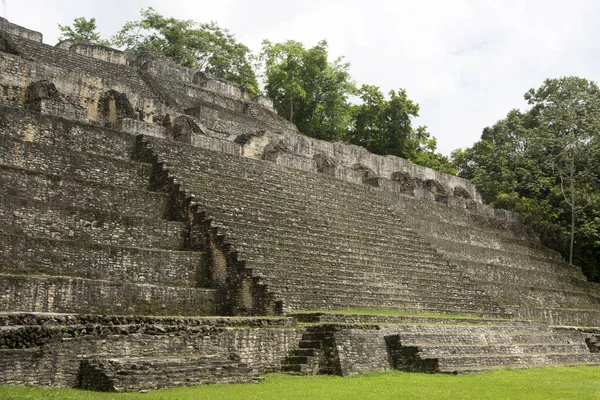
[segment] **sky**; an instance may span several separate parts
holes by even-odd
[[[110,37],[127,21],[139,19],[139,10],[151,6],[163,15],[203,22],[215,21],[254,51],[259,51],[263,38],[278,43],[292,38],[312,48],[321,39],[328,40],[330,59],[342,56],[351,64],[350,73],[357,83],[379,86],[384,93],[403,88],[411,99],[420,105],[420,114],[413,125],[425,125],[438,142],[438,150],[448,156],[453,149],[469,147],[478,140],[484,127],[492,125],[514,108],[527,109],[523,96],[528,89],[540,86],[545,79],[574,75],[598,82],[600,75],[600,24],[596,22],[600,11],[600,1],[584,0],[557,1],[551,0],[471,0],[370,1],[308,0],[289,2],[281,0],[154,0],[150,1],[128,0],[0,0],[0,14],[12,22],[43,33],[45,43],[55,45],[59,35],[57,24],[70,25],[76,17],[96,18],[102,37]]]

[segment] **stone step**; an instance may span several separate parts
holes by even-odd
[[[183,357],[155,358],[145,357],[93,359],[81,360],[81,388],[105,391],[136,391],[186,385],[195,385],[215,383],[247,383],[260,381],[258,374],[244,363],[234,360],[229,360],[221,356],[206,356],[202,357]]]
[[[391,324],[414,325],[483,325],[538,326],[546,326],[545,324],[538,322],[508,318],[504,319],[497,319],[479,318],[456,316],[451,317],[433,316],[407,315],[386,315],[380,310],[382,314],[336,313],[294,313],[290,315],[294,317],[300,322],[309,323],[325,323],[329,322],[346,323]]]
[[[286,244],[287,236],[292,236],[287,242],[294,239],[294,236],[302,235],[303,240],[309,243],[315,243],[327,236],[329,241],[338,246],[344,246],[349,248],[360,247],[366,247],[378,251],[397,251],[401,243],[404,252],[417,251],[430,252],[434,251],[428,243],[413,235],[398,235],[393,232],[397,226],[389,221],[381,223],[380,232],[372,232],[359,229],[360,225],[354,220],[339,221],[339,225],[329,225],[323,221],[312,220],[303,215],[299,215],[291,221],[283,221],[274,215],[263,216],[252,219],[246,213],[238,217],[214,211],[214,216],[218,226],[223,228],[227,232],[231,232],[231,236],[263,238],[273,238]]]
[[[283,300],[283,311],[288,312],[312,310],[342,310],[350,308],[386,308],[405,311],[411,313],[424,313],[461,314],[493,316],[506,316],[506,312],[492,303],[468,302],[458,299],[454,302],[439,300],[434,297],[413,298],[409,297],[391,296],[387,294],[358,294],[354,291],[346,291],[336,290],[331,293],[324,293],[318,290],[308,293],[303,291],[280,294],[274,288],[270,289]]]
[[[557,354],[547,353],[542,353],[538,354],[508,355],[497,354],[495,355],[470,356],[460,357],[454,356],[442,357],[438,357],[440,372],[454,372],[466,367],[476,369],[480,367],[505,366],[509,365],[513,367],[525,367],[544,366],[565,365],[600,364],[600,354],[567,354],[561,353]]]
[[[553,264],[557,262],[541,255],[534,254],[530,255],[524,255],[501,249],[495,249],[478,246],[465,243],[461,243],[435,238],[428,238],[431,243],[439,252],[457,260],[464,259],[479,262],[486,262],[492,264],[507,265],[518,268],[534,268],[541,265]]]
[[[177,287],[127,283],[114,281],[55,276],[32,276],[0,274],[0,293],[5,293],[0,298],[0,309],[31,312],[87,313],[110,314],[181,315],[214,315],[216,311],[215,290],[210,289]]]
[[[446,346],[423,346],[418,353],[421,358],[432,358],[452,356],[473,356],[502,354],[519,356],[517,355],[538,354],[548,353],[559,354],[589,354],[589,350],[583,341],[576,343],[535,343],[516,345],[495,345],[491,344],[487,346],[458,346],[454,345]],[[410,344],[410,346],[422,347],[417,344]]]
[[[550,288],[567,289],[586,284],[585,278],[580,270],[573,269],[564,263],[539,263],[539,268],[526,268],[524,264],[522,269],[504,264],[492,264],[479,261],[461,259],[456,262],[460,266],[460,270],[477,281],[504,282],[511,284],[517,284],[528,285],[535,284]],[[593,284],[594,288],[599,285]]]
[[[549,279],[556,274],[561,279],[566,276],[570,276],[576,279],[582,279],[581,270],[566,264],[554,263],[550,263],[529,258],[511,257],[509,253],[503,253],[502,251],[489,249],[485,250],[474,249],[472,254],[466,254],[472,249],[464,248],[451,249],[447,247],[437,247],[434,242],[433,245],[442,258],[455,265],[457,269],[463,270],[471,276],[480,280],[486,280],[482,279],[483,271],[478,271],[473,274],[469,272],[478,265],[486,264],[501,269],[505,267],[507,271],[516,270],[521,272],[530,271],[534,273],[546,273]],[[467,266],[463,269],[463,262]]]
[[[477,366],[457,367],[453,367],[448,370],[440,370],[439,372],[447,373],[460,374],[476,373],[480,372],[498,370],[507,368],[507,365],[497,365],[493,366]],[[574,362],[569,362],[547,365],[535,365],[515,366],[511,366],[511,368],[522,368],[541,367],[545,366],[556,367],[564,367],[587,366],[593,367],[600,366],[600,362],[594,361],[579,360],[574,360]]]
[[[404,281],[383,283],[378,283],[384,278],[376,275],[366,276],[362,279],[345,279],[342,275],[337,277],[330,275],[326,278],[318,279],[318,275],[307,275],[305,279],[302,274],[294,274],[289,272],[286,274],[282,273],[275,275],[271,278],[264,278],[262,272],[260,281],[274,288],[278,288],[277,292],[284,293],[291,293],[303,290],[318,293],[323,293],[339,291],[352,291],[368,293],[384,294],[403,296],[414,296],[415,299],[425,297],[433,297],[450,301],[458,299],[469,302],[489,303],[491,298],[483,292],[468,286],[461,286],[457,283],[452,282],[445,285],[441,282],[437,281],[418,280],[418,278],[408,278]],[[297,266],[292,263],[287,265],[293,270]],[[252,272],[261,271],[253,268]],[[364,282],[370,278],[371,282]]]
[[[24,142],[0,135],[0,165],[34,171],[42,173],[52,174],[101,183],[120,186],[126,186],[143,190],[147,188],[152,170],[152,165],[91,154],[83,154],[75,153],[66,148],[62,149],[38,143]]]
[[[416,332],[417,333],[401,333],[400,336],[402,344],[408,346],[416,345],[421,346],[438,346],[442,345],[455,346],[489,346],[491,342],[495,345],[510,345],[508,346],[546,343],[551,344],[556,344],[573,343],[578,342],[569,334],[559,334],[561,333],[550,334],[546,332],[520,334],[518,333],[508,334],[488,332],[488,333],[481,332],[477,334],[467,334],[461,335],[457,333],[456,334]],[[398,332],[390,330],[391,333]]]
[[[240,203],[246,204],[245,211],[259,213],[263,211],[279,212],[284,215],[291,210],[300,210],[303,214],[319,216],[321,218],[328,216],[334,217],[351,215],[354,219],[363,221],[367,224],[376,226],[376,222],[371,219],[373,214],[392,216],[387,206],[380,204],[378,199],[370,192],[362,193],[361,198],[354,200],[348,197],[342,201],[332,193],[330,198],[314,190],[319,184],[308,186],[300,185],[300,189],[288,190],[278,187],[278,191],[270,191],[266,190],[258,191],[253,188],[257,181],[247,181],[238,176],[237,179],[231,178],[231,182],[225,181],[212,173],[205,173],[204,176],[176,169],[172,173],[178,182],[182,183],[188,192],[195,194],[195,201],[208,208],[213,204],[217,203],[236,210]],[[261,188],[269,183],[260,181]],[[368,209],[367,204],[373,205]]]
[[[290,354],[293,356],[304,357],[314,357],[318,354],[318,349],[314,348],[301,348],[293,350]]]
[[[203,182],[202,187],[212,187],[216,178],[223,187],[228,186],[228,178],[233,188],[244,188],[244,180],[251,188],[253,182],[260,182],[263,196],[276,196],[284,191],[292,193],[301,194],[304,199],[307,195],[302,188],[318,187],[322,190],[312,195],[315,203],[319,198],[323,204],[330,200],[342,207],[353,199],[364,200],[365,193],[370,198],[378,199],[372,206],[386,208],[377,197],[366,187],[342,181],[323,174],[317,174],[281,166],[268,162],[242,157],[184,145],[177,143],[171,144],[152,137],[143,137],[150,145],[154,152],[159,155],[159,159],[172,174],[184,181],[191,176],[197,182]],[[363,203],[360,209],[368,209],[368,205]]]
[[[419,221],[437,221],[443,224],[449,224],[457,226],[470,227],[476,231],[479,230],[486,232],[490,231],[512,240],[527,242],[534,246],[539,245],[539,240],[532,234],[532,230],[523,224],[518,222],[509,221],[493,216],[485,215],[478,212],[477,209],[462,209],[451,207],[441,203],[433,202],[423,202],[411,196],[402,196],[399,200],[398,206],[402,210],[402,214],[406,219],[411,221],[411,224],[416,222],[415,229],[419,226]],[[418,218],[410,218],[414,216]]]
[[[319,340],[302,339],[299,343],[299,348],[301,349],[305,349],[313,351],[314,350],[321,349],[323,343]]]
[[[284,360],[284,365],[310,364],[309,363],[313,357],[312,353],[311,355],[288,355]]]
[[[312,259],[303,259],[295,258],[286,260],[285,257],[270,257],[259,252],[249,254],[246,250],[241,258],[246,260],[246,266],[264,283],[276,285],[283,279],[288,280],[311,281],[311,284],[323,285],[325,281],[322,276],[328,276],[328,281],[353,284],[368,281],[366,284],[379,287],[418,288],[444,288],[482,293],[475,284],[465,284],[470,281],[459,275],[433,273],[435,264],[427,264],[415,266],[401,262],[381,264],[358,260],[340,260],[322,259],[317,272],[309,266],[314,264]],[[292,273],[291,267],[295,268]]]
[[[338,276],[327,275],[327,278],[318,279],[318,274],[304,276],[304,274],[288,272],[287,276],[282,274],[275,275],[271,278],[262,278],[261,282],[273,288],[273,290],[281,294],[305,291],[326,294],[338,292],[350,292],[354,291],[358,293],[410,297],[415,299],[432,298],[452,302],[459,301],[474,301],[482,303],[489,302],[490,298],[483,293],[465,286],[461,287],[454,282],[444,286],[441,282],[413,279],[407,279],[403,281],[393,281],[383,282],[384,276],[366,276],[362,279],[348,279],[342,275]],[[289,264],[289,268],[295,269],[295,264]]]
[[[511,335],[516,334],[520,335],[525,334],[552,334],[553,330],[546,325],[542,324],[514,325],[508,325],[504,324],[496,325],[466,325],[462,324],[452,325],[406,325],[395,324],[388,328],[399,334],[402,339],[402,334],[443,334],[457,336],[484,335]]]
[[[292,317],[260,316],[169,316],[135,315],[85,314],[11,311],[0,311],[0,330],[9,329],[20,329],[43,328],[59,330],[63,329],[93,327],[120,327],[128,333],[133,333],[140,327],[144,328],[140,333],[168,335],[175,332],[194,330],[205,333],[216,328],[295,328],[298,324]]]
[[[73,240],[52,239],[0,234],[0,259],[4,260],[3,272],[21,275],[33,275],[68,276],[92,279],[107,279],[120,282],[188,287],[197,286],[199,272],[202,268],[202,253],[196,252],[147,249],[91,243]]]
[[[184,223],[169,221],[153,218],[129,216],[70,207],[68,199],[64,199],[60,202],[48,203],[28,199],[9,196],[2,196],[0,200],[0,233],[32,236],[44,238],[85,241],[113,245],[136,247],[171,249],[180,249],[183,245],[183,238],[185,227]]]
[[[295,374],[313,374],[309,372],[308,373],[309,367],[310,368],[308,364],[283,364],[281,370],[283,372]]]
[[[0,106],[0,134],[6,136],[26,142],[38,143],[59,148],[66,149],[71,152],[82,153],[89,153],[117,158],[128,159],[135,144],[135,137],[130,135],[97,125],[88,124],[41,114],[21,108],[16,108],[4,106]]]
[[[354,248],[350,246],[339,247],[341,246],[329,247],[324,237],[321,246],[309,242],[302,246],[297,245],[304,242],[302,237],[297,238],[296,244],[291,240],[266,237],[262,240],[259,238],[245,237],[241,235],[237,237],[226,237],[226,242],[231,243],[241,256],[249,259],[257,256],[261,259],[274,261],[278,260],[284,263],[286,259],[301,263],[309,263],[316,259],[323,260],[328,263],[339,264],[367,264],[388,266],[393,265],[400,265],[409,268],[413,264],[415,269],[426,270],[428,266],[433,271],[440,270],[441,277],[459,274],[455,266],[451,266],[445,261],[433,250],[416,251],[407,250],[399,245],[396,251],[384,252],[378,252],[371,248],[365,247]]]
[[[496,298],[500,304],[511,305],[525,305],[534,307],[555,308],[585,308],[592,309],[600,307],[600,298],[588,293],[580,291],[524,285],[514,285],[505,283],[477,282],[479,287],[484,288],[487,293]]]
[[[507,307],[516,317],[520,318],[545,322],[552,325],[583,327],[600,327],[600,310],[596,309],[570,309],[538,307],[532,307],[525,305]]]
[[[487,248],[500,249],[525,256],[530,256],[547,259],[550,262],[564,262],[561,256],[538,243],[530,241],[518,240],[505,237],[504,230],[496,229],[489,229],[485,230],[481,229],[479,225],[471,226],[464,226],[451,224],[440,221],[424,219],[420,221],[415,219],[415,224],[418,224],[418,232],[425,237],[429,238],[433,238]]]
[[[0,166],[0,196],[10,196],[26,198],[47,203],[61,203],[67,198],[71,207],[82,208],[91,210],[140,216],[156,215],[157,217],[165,214],[167,203],[167,195],[163,193],[152,192],[145,190],[139,190],[126,186],[117,186],[55,175],[16,168]]]

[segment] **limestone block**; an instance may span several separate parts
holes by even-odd
[[[257,96],[251,100],[255,103],[267,108],[272,109],[273,109],[273,101],[269,98],[265,96]]]
[[[314,160],[305,158],[301,156],[296,155],[284,152],[279,152],[269,159],[279,165],[311,172],[317,172],[316,164]]]
[[[431,201],[435,201],[435,195],[430,191],[425,189],[419,188],[415,188],[414,191],[414,197],[419,200]]]
[[[28,108],[39,112],[43,114],[58,116],[72,120],[83,122],[88,122],[87,110],[82,107],[59,100],[46,98],[47,99],[37,99],[28,104]]]
[[[127,58],[124,52],[105,46],[88,42],[70,39],[58,43],[56,47],[89,57],[119,65],[127,65]]]
[[[463,209],[467,208],[467,204],[465,200],[461,198],[455,197],[448,197],[448,206],[451,207],[456,208]]]
[[[0,30],[5,31],[13,35],[19,36],[27,39],[41,43],[43,38],[42,33],[34,31],[15,24],[9,22],[7,19],[0,17]]]
[[[116,121],[111,124],[111,126],[113,129],[134,135],[144,134],[145,135],[161,138],[166,138],[166,133],[165,128],[159,125],[154,124],[134,119],[127,118],[123,118]]]
[[[241,155],[241,146],[236,143],[220,139],[208,136],[200,135],[193,135],[191,145],[202,148],[221,152],[229,154],[237,155]]]

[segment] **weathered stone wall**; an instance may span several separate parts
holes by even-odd
[[[0,17],[0,30],[7,32],[13,35],[19,36],[27,39],[41,43],[43,38],[42,33],[34,31],[15,24],[9,22],[7,19]]]
[[[295,328],[292,319],[196,318],[168,318],[123,316],[63,315],[0,314],[0,323],[3,327],[0,339],[0,384],[19,384],[44,386],[75,387],[80,386],[78,374],[81,360],[136,357],[215,357],[226,360],[232,352],[238,353],[242,362],[249,363],[262,372],[278,370],[287,352],[296,345],[301,329]]]
[[[251,157],[264,158],[269,146],[277,146],[282,150],[279,155],[270,157],[271,161],[294,168],[314,171],[316,157],[326,157],[331,164],[329,174],[355,183],[363,181],[361,174],[356,172],[356,168],[368,168],[376,178],[393,180],[397,173],[406,173],[426,191],[430,190],[427,182],[435,182],[443,191],[442,197],[454,199],[456,192],[466,194],[472,202],[481,203],[480,195],[470,181],[418,166],[396,157],[374,155],[356,146],[321,141],[300,135],[294,126],[276,115],[269,100],[261,97],[251,100],[242,87],[188,68],[179,66],[152,52],[144,52],[128,58],[121,52],[101,46],[73,41],[64,41],[55,48],[25,39],[23,35],[8,38],[19,55],[0,54],[0,68],[9,72],[0,79],[4,94],[2,101],[17,104],[24,103],[24,90],[30,83],[45,79],[54,83],[67,102],[80,106],[87,110],[87,117],[93,121],[102,120],[98,114],[99,99],[108,89],[127,94],[133,105],[138,119],[150,122],[160,122],[167,114],[178,116],[185,112],[202,119],[209,131],[192,135],[193,145],[238,152],[221,142],[206,139],[205,134],[228,141],[235,141],[238,136],[257,133],[269,128],[258,144],[247,141],[240,153]],[[11,26],[11,33],[28,31],[7,22],[2,26]],[[57,114],[66,106],[46,105]]]
[[[57,43],[56,47],[67,50],[89,57],[121,65],[127,64],[127,58],[124,52],[101,45],[70,39]]]

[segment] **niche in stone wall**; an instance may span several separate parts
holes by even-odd
[[[18,55],[18,53],[15,48],[7,38],[5,38],[1,33],[0,35],[0,52],[8,53],[11,54]]]
[[[28,85],[25,95],[25,107],[30,110],[41,113],[51,115],[57,115],[72,120],[87,121],[87,110],[78,105],[68,102],[59,92],[54,83],[46,80],[41,80]]]
[[[315,161],[316,167],[318,172],[330,175],[335,176],[336,163],[329,157],[323,154],[319,153],[314,155],[313,160]]]
[[[131,119],[137,119],[137,115],[126,94],[114,90],[110,90],[103,93],[100,98],[98,104],[98,116],[99,122],[108,125],[115,122],[120,119],[130,118]]]
[[[460,186],[456,186],[454,189],[453,194],[454,192],[454,197],[459,198],[464,200],[467,208],[469,208],[474,207],[476,203],[469,192],[464,188]]]
[[[264,148],[262,158],[264,160],[276,162],[278,157],[280,153],[285,153],[287,150],[284,144],[280,142],[281,143],[268,143]]]
[[[379,187],[379,179],[376,175],[372,169],[365,165],[360,163],[356,163],[352,166],[352,170],[359,172],[361,174],[363,183],[372,186]]]
[[[248,144],[256,138],[259,138],[265,135],[266,131],[266,130],[262,129],[255,132],[244,133],[237,136],[234,140],[235,143],[244,146]]]
[[[194,84],[201,87],[206,87],[208,83],[209,79],[207,75],[203,72],[199,71],[194,74],[193,79],[193,84]]]
[[[397,182],[400,188],[400,191],[404,193],[414,194],[414,189],[418,186],[416,181],[412,178],[408,172],[404,171],[398,171],[391,174],[391,181]]]
[[[444,204],[448,204],[448,195],[446,191],[442,185],[438,181],[431,179],[424,181],[424,188],[430,191],[435,196],[435,200]]]
[[[191,117],[185,116],[180,116],[176,118],[168,125],[163,122],[163,126],[165,126],[167,135],[169,137],[176,141],[191,144],[194,135],[202,134],[204,133],[198,125]],[[170,118],[170,115],[167,116]]]
[[[31,83],[27,88],[25,99],[26,107],[30,108],[35,108],[39,101],[45,99],[51,99],[55,100],[60,101],[62,100],[61,96],[55,85],[52,82],[45,80],[35,82]]]

